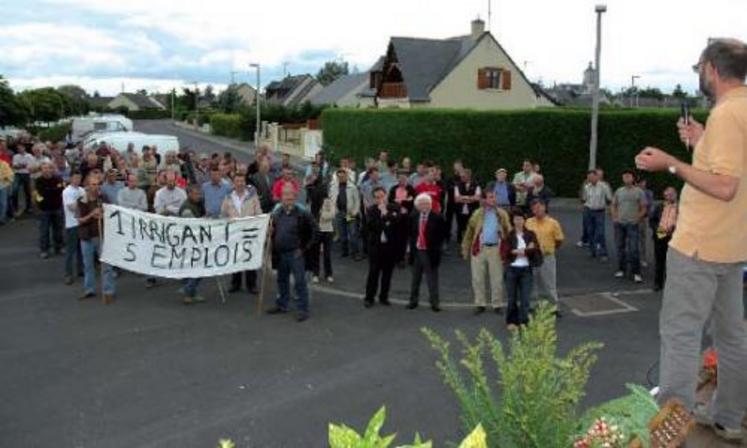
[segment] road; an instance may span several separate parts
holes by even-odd
[[[484,326],[505,339],[506,333],[500,317],[488,313],[475,318],[465,306],[471,293],[464,277],[464,262],[448,256],[443,269],[444,300],[454,305],[438,315],[425,308],[409,312],[400,307],[364,309],[355,297],[365,275],[365,264],[335,259],[337,283],[312,292],[312,319],[300,325],[289,316],[276,317],[258,314],[255,297],[244,294],[231,295],[226,305],[220,303],[215,282],[204,282],[202,290],[209,302],[189,307],[182,306],[175,281],[162,281],[157,288],[146,290],[142,277],[126,273],[118,279],[117,303],[107,307],[96,301],[77,301],[82,285],[63,286],[63,258],[39,259],[36,224],[29,218],[0,228],[0,259],[5,260],[0,276],[0,367],[0,446],[63,447],[212,447],[219,438],[231,438],[241,447],[326,447],[327,422],[343,422],[359,429],[383,403],[390,414],[384,432],[399,432],[402,442],[418,431],[442,446],[459,438],[459,407],[434,368],[435,356],[419,330],[425,326],[447,336],[456,328],[473,335]],[[595,339],[605,344],[591,378],[584,406],[623,394],[625,382],[645,384],[648,368],[658,359],[658,295],[612,279],[610,266],[591,262],[582,251],[570,246],[560,252],[561,291],[576,303],[566,308],[583,312],[589,304],[610,302],[600,296],[583,299],[589,293],[630,291],[616,297],[631,308],[587,318],[569,310],[558,324],[560,352],[581,342]],[[213,151],[227,148],[179,134],[181,141],[199,150]],[[572,242],[577,237],[578,218],[571,213],[560,216]],[[168,133],[169,128],[157,123],[138,124],[139,128]],[[407,282],[409,271],[396,271],[395,282]],[[401,286],[395,286],[395,296],[401,299]]]

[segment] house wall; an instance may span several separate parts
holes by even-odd
[[[254,89],[250,87],[246,86],[241,86],[237,91],[238,95],[241,97],[242,101],[245,105],[252,105],[254,102],[256,94]]]
[[[480,42],[459,65],[440,82],[430,93],[431,101],[423,106],[430,107],[488,109],[524,109],[537,107],[538,99],[531,87],[520,74],[517,68],[512,64],[507,56],[490,36],[486,36]],[[511,89],[506,91],[497,89],[478,89],[477,85],[478,69],[485,67],[496,67],[511,70]]]
[[[114,98],[107,106],[111,109],[116,109],[123,106],[126,107],[130,111],[136,111],[140,110],[138,106],[124,96],[121,95]]]
[[[364,107],[373,106],[374,103],[372,98],[366,98],[358,96],[359,93],[365,89],[368,85],[368,80],[365,81],[349,91],[336,102],[336,105],[340,107]]]

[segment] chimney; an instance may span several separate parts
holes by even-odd
[[[485,22],[479,18],[477,18],[471,22],[471,36],[473,39],[477,39],[484,33],[485,29]]]

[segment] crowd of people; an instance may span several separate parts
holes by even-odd
[[[424,276],[431,310],[440,312],[439,268],[443,254],[455,250],[469,263],[476,315],[488,310],[505,315],[510,328],[527,323],[531,299],[544,298],[558,303],[556,252],[565,239],[561,224],[548,213],[554,193],[546,184],[538,164],[526,159],[511,179],[506,168],[496,169],[495,178],[483,183],[458,159],[447,176],[434,162],[393,161],[386,150],[365,161],[364,170],[356,169],[355,159],[342,158],[334,169],[321,152],[305,167],[293,166],[287,153],[278,158],[268,146],[259,147],[250,164],[241,163],[229,153],[198,154],[194,151],[160,153],[156,147],[128,148],[121,153],[104,143],[95,148],[36,141],[26,135],[12,142],[0,141],[0,210],[3,221],[31,212],[39,221],[39,248],[42,259],[65,252],[64,281],[70,286],[78,275],[84,278],[82,298],[95,297],[96,254],[100,251],[101,204],[107,203],[168,216],[219,218],[236,218],[273,213],[273,268],[278,272],[278,295],[273,314],[289,311],[290,279],[293,275],[299,320],[308,318],[308,281],[334,283],[332,245],[339,245],[340,255],[355,263],[368,258],[364,306],[387,305],[393,273],[412,265],[408,310],[418,308],[421,284]],[[576,245],[588,248],[592,257],[607,261],[605,221],[608,214],[613,219],[618,260],[617,278],[630,275],[635,282],[642,282],[641,267],[645,267],[651,245],[656,259],[655,288],[663,288],[665,251],[677,220],[676,190],[666,189],[663,203],[657,204],[644,179],[636,179],[633,170],[622,174],[622,186],[613,192],[600,169],[590,171],[581,188],[583,238]],[[245,289],[251,294],[258,294],[258,275],[254,270],[231,275],[230,294]],[[104,302],[113,302],[118,270],[106,265],[102,272]],[[182,291],[185,305],[205,301],[198,291],[200,279],[186,279]],[[147,289],[157,284],[157,277],[145,277]]]

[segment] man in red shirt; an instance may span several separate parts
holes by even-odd
[[[442,205],[441,207],[442,188],[436,183],[436,174],[437,168],[433,166],[428,168],[426,175],[424,180],[416,186],[415,190],[417,194],[424,193],[431,197],[432,209],[433,213],[441,214]]]
[[[282,196],[282,192],[286,184],[290,184],[297,195],[300,190],[300,185],[298,181],[294,178],[292,169],[289,167],[284,167],[282,170],[282,177],[277,180],[273,185],[272,190],[272,197],[275,202],[279,202]]]

